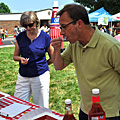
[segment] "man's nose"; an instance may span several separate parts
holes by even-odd
[[[60,34],[61,35],[65,35],[65,31],[61,29]]]

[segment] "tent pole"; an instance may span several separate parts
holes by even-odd
[[[111,21],[111,29],[110,34],[112,37],[112,18]]]

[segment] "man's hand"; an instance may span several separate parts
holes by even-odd
[[[62,39],[59,37],[57,38],[55,38],[51,40],[51,44],[54,48],[54,50],[60,50],[61,48],[62,43]]]

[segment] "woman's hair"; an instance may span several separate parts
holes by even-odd
[[[30,21],[34,21],[32,22],[37,23],[37,27],[38,27],[40,22],[35,12],[31,11],[28,11],[24,12],[21,16],[20,21],[20,25],[24,27],[24,25],[29,23]]]
[[[67,4],[69,5],[64,6],[64,8],[60,10],[57,14],[57,16],[61,16],[64,12],[67,12],[69,16],[69,17],[75,21],[79,20],[80,19],[86,24],[90,24],[88,14],[86,10],[83,6],[75,4]]]

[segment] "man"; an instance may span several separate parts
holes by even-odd
[[[60,48],[62,40],[61,38],[53,39],[51,42],[51,44],[54,48],[53,62],[56,70],[62,70],[68,65],[73,62],[76,72],[78,80],[80,93],[81,95],[81,101],[79,117],[80,120],[88,120],[88,114],[92,104],[91,105],[92,89],[95,88],[99,88],[100,92],[101,103],[102,107],[105,112],[106,116],[106,120],[119,120],[120,97],[120,43],[111,36],[98,30],[97,28],[92,28],[90,25],[88,16],[87,12],[84,7],[74,4],[66,5],[66,6],[56,14],[60,16],[59,22],[61,26],[61,35],[63,35],[70,43],[63,53],[61,55],[60,52]]]
[[[48,28],[46,23],[44,23],[44,27],[43,25],[40,29],[49,34],[49,28]]]

